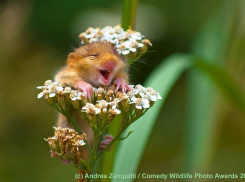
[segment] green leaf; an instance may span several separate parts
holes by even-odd
[[[191,70],[189,76],[187,88],[188,88],[187,111],[187,124],[185,132],[186,140],[186,152],[185,170],[192,172],[197,171],[201,173],[204,173],[210,170],[212,157],[214,152],[218,133],[220,127],[219,116],[222,111],[222,106],[221,104],[223,99],[215,86],[213,81],[228,94],[229,97],[237,97],[231,94],[233,89],[226,85],[234,85],[220,74],[216,73],[217,69],[207,68],[206,64],[210,63],[223,66],[226,64],[227,54],[229,50],[229,45],[231,41],[233,30],[233,25],[237,20],[237,7],[241,6],[242,1],[234,1],[224,0],[219,9],[212,15],[204,26],[194,42],[193,49],[193,54],[205,60],[205,65],[196,65],[199,69]],[[207,74],[203,74],[200,69],[205,72]],[[213,78],[211,81],[209,77]]]
[[[239,108],[245,113],[245,95],[242,89],[234,80],[228,72],[224,69],[219,67],[214,64],[211,64],[206,61],[201,61],[197,59],[194,64],[197,69],[191,71],[190,83],[189,88],[190,89],[188,93],[189,97],[189,112],[186,129],[186,146],[187,150],[186,165],[185,169],[188,171],[193,172],[197,171],[204,172],[209,169],[210,163],[212,159],[212,154],[215,149],[215,146],[219,123],[217,118],[219,113],[218,110],[220,106],[219,103],[221,95],[219,90],[231,101]],[[220,89],[218,90],[216,86]]]
[[[129,131],[127,135],[124,137],[119,138],[118,141],[120,141],[124,140],[129,137],[129,134],[130,136],[133,132],[134,131]]]
[[[162,100],[158,100],[150,110],[142,117],[129,127],[126,132],[131,131],[135,131],[128,139],[124,141],[119,143],[119,147],[116,156],[115,164],[113,170],[114,173],[119,174],[127,174],[136,172],[138,166],[149,137],[159,114],[168,94],[173,86],[181,75],[185,71],[192,66],[191,57],[187,56],[183,54],[177,54],[169,57],[156,68],[149,76],[144,85],[152,87],[159,92],[162,97]],[[125,182],[129,182],[134,179],[124,179]],[[116,181],[115,179],[111,181]]]
[[[239,88],[239,85],[235,83],[234,79],[231,76],[227,71],[215,65],[202,61],[196,61],[195,64],[196,67],[203,71],[206,75],[210,77],[212,81],[214,81],[223,93],[232,101],[245,113],[245,96],[244,92],[240,86]]]
[[[137,9],[139,1],[140,0],[124,0],[123,10],[122,17],[122,27],[125,31],[126,30],[130,27],[133,29],[135,29],[135,24]]]

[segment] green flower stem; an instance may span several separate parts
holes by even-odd
[[[90,154],[92,152],[92,150],[87,140],[83,141],[85,142],[86,146],[89,151]]]
[[[104,155],[104,153],[108,151],[112,146],[113,144],[119,141],[120,137],[129,126],[138,119],[140,119],[138,118],[142,116],[135,116],[131,121],[126,124],[125,124],[123,128],[117,136],[112,140],[110,144],[99,153],[96,160],[97,160]],[[142,115],[144,115],[148,109],[147,109],[143,111]],[[124,119],[123,123],[126,123]]]
[[[112,146],[112,145],[118,141],[119,139],[119,138],[123,132],[127,129],[130,124],[128,125],[126,125],[120,132],[111,142],[111,143],[98,154],[97,159],[98,160],[102,155],[103,157],[103,154],[109,150]]]
[[[137,9],[139,1],[140,0],[124,0],[123,10],[122,15],[122,27],[125,31],[126,30],[130,27],[132,28],[130,29],[135,29],[135,25]]]
[[[74,121],[70,118],[68,113],[61,107],[56,103],[51,105],[54,107],[52,108],[54,108],[59,112],[65,116],[66,116],[66,117],[68,121],[69,122],[74,126],[80,135],[82,134],[82,133],[76,122]]]
[[[94,166],[97,159],[97,157],[96,153],[99,142],[100,137],[101,133],[102,132],[98,131],[94,133],[94,137],[93,150],[92,148],[90,159],[89,164],[91,168],[92,170]]]
[[[81,159],[80,158],[79,163],[83,164],[83,166],[87,169],[85,170],[89,171],[92,169],[90,167],[85,160]]]

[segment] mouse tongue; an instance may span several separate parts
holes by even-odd
[[[105,80],[108,80],[110,73],[108,70],[100,70],[101,73]]]

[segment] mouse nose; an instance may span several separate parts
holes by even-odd
[[[112,70],[113,69],[115,65],[115,61],[111,60],[107,61],[104,65],[105,69],[110,70]]]

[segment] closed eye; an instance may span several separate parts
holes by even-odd
[[[92,54],[87,57],[95,57],[95,58],[99,56],[99,54]]]

